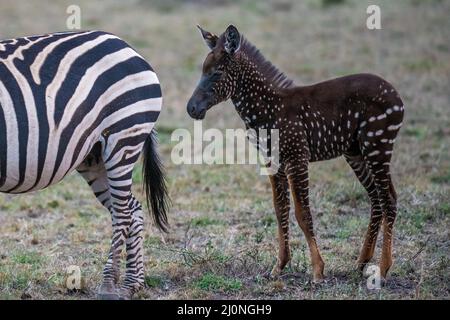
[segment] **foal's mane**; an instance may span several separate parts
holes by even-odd
[[[294,86],[293,80],[290,79],[282,72],[263,56],[259,49],[255,47],[252,43],[248,41],[245,37],[241,36],[242,37],[240,47],[240,51],[246,55],[249,59],[252,62],[256,65],[258,69],[266,78],[272,86],[278,89],[282,89],[289,88]]]

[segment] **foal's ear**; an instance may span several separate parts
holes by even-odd
[[[239,50],[240,46],[241,38],[241,36],[239,32],[235,26],[231,25],[229,25],[224,34],[225,36],[225,41],[224,46],[225,50],[227,53],[232,55]]]
[[[206,43],[208,47],[212,50],[216,45],[218,38],[218,36],[203,29],[198,25],[197,26],[197,27],[200,31],[202,35],[202,36]]]

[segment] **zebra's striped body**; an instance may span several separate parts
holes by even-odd
[[[21,193],[42,189],[60,181],[70,172],[78,170],[88,182],[99,200],[111,212],[113,221],[113,238],[110,258],[105,269],[102,291],[106,296],[115,297],[115,284],[118,280],[118,255],[123,244],[127,243],[127,276],[121,292],[126,298],[142,286],[143,278],[141,244],[142,215],[141,206],[131,193],[131,177],[133,168],[146,142],[146,152],[152,153],[146,157],[156,157],[150,134],[161,109],[162,97],[158,78],[149,64],[125,42],[114,35],[98,31],[58,33],[0,41],[0,191],[10,193]],[[165,189],[158,159],[144,159],[150,168],[156,170],[157,185],[161,190],[152,189],[164,204]],[[165,223],[165,205],[152,202],[156,221]]]

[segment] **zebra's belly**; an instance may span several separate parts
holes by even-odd
[[[86,141],[86,146],[82,152],[75,154],[68,152],[63,153],[62,159],[58,159],[58,148],[49,145],[46,154],[40,157],[38,153],[32,154],[26,151],[25,157],[17,150],[7,150],[7,157],[6,162],[2,162],[3,169],[0,166],[0,192],[9,193],[22,193],[40,190],[59,182],[67,175],[76,169],[86,157],[90,150],[90,148],[97,140]]]

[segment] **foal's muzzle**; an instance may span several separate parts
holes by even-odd
[[[187,107],[187,111],[191,118],[198,120],[200,120],[204,119],[206,112],[209,108],[209,104],[210,105],[208,100],[202,97],[203,98],[198,98],[198,96],[194,94],[190,99],[188,102]]]

